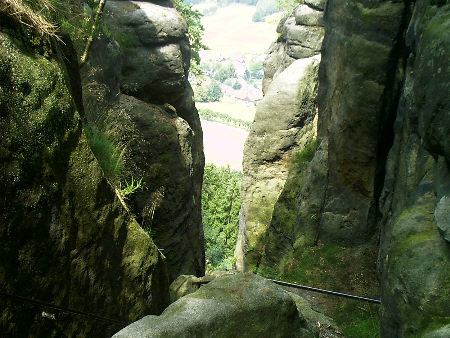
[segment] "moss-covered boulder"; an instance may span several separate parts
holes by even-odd
[[[296,304],[288,292],[259,276],[250,274],[237,274],[220,277],[203,286],[199,290],[180,299],[171,305],[159,316],[148,316],[134,323],[117,333],[114,337],[234,337],[238,336],[253,337],[269,336],[274,337],[318,337],[319,333],[315,323],[307,321],[301,312],[297,310]],[[322,320],[321,315],[309,313],[308,319]],[[307,307],[301,300],[297,299],[298,304],[303,308]],[[323,319],[324,326],[333,322],[329,319]]]
[[[175,110],[143,102],[133,97],[122,94],[119,102],[110,105],[107,109],[97,112],[97,117],[103,116],[103,119],[97,118],[95,126],[105,133],[122,151],[122,170],[117,184],[123,189],[133,181],[140,181],[141,187],[132,194],[125,196],[127,205],[145,230],[149,234],[166,257],[170,279],[173,280],[181,274],[191,274],[202,275],[204,270],[203,234],[200,217],[197,208],[199,203],[192,196],[196,190],[194,173],[199,168],[195,168],[193,142],[194,133],[187,122],[176,114]]]
[[[151,239],[123,207],[106,179],[87,142],[79,115],[82,111],[81,90],[74,50],[70,48],[70,40],[61,45],[56,41],[49,42],[27,30],[2,19],[0,37],[0,177],[0,289],[8,293],[110,318],[126,324],[148,314],[159,314],[168,302],[168,277],[165,260]],[[110,336],[119,326],[91,318],[56,312],[1,297],[0,333],[7,336]],[[40,316],[43,310],[53,313],[57,320],[53,321]]]
[[[380,252],[378,265],[382,289],[381,332],[383,336],[401,336],[446,337],[449,333],[450,315],[449,311],[450,295],[447,291],[450,287],[450,248],[448,238],[448,202],[450,194],[450,181],[448,136],[450,132],[450,100],[448,94],[450,87],[450,69],[448,58],[443,56],[450,54],[450,5],[437,6],[442,2],[422,1],[416,3],[405,41],[411,49],[405,73],[405,79],[395,125],[395,140],[387,162],[385,183],[380,205],[383,214]]]

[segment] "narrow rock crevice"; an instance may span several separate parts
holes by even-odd
[[[404,84],[404,75],[406,71],[408,57],[410,53],[410,49],[405,42],[405,37],[412,15],[413,1],[406,0],[405,7],[396,39],[396,43],[393,47],[391,52],[389,65],[386,71],[386,87],[381,99],[383,103],[381,110],[381,116],[379,125],[377,126],[379,138],[377,143],[376,158],[377,159],[375,173],[373,210],[372,212],[378,225],[382,217],[379,205],[386,174],[386,166],[388,155],[394,143],[394,125],[397,115],[398,107]]]

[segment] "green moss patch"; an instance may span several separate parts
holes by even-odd
[[[379,328],[378,305],[374,304],[362,303],[358,301],[344,300],[337,308],[334,314],[333,318],[341,329],[346,337],[349,338],[374,337],[372,338],[380,337]]]
[[[268,278],[278,279],[289,282],[374,298],[378,298],[379,290],[375,269],[375,265],[378,248],[370,245],[348,248],[319,242],[317,246],[307,246],[300,236],[291,253],[280,265],[280,270],[265,266],[257,272]],[[339,327],[347,337],[379,337],[378,306],[353,300],[308,292],[299,294],[308,299],[316,311],[322,312],[335,320]]]

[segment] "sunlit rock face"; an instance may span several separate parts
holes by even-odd
[[[265,96],[257,107],[255,122],[245,143],[243,167],[244,175],[241,193],[243,203],[240,214],[240,226],[238,242],[236,250],[237,263],[238,269],[247,270],[258,262],[264,249],[263,242],[267,228],[270,223],[274,206],[282,190],[288,175],[293,152],[313,141],[315,134],[314,120],[315,112],[314,100],[317,90],[317,72],[320,56],[297,60],[273,80]]]
[[[318,67],[320,60],[320,49],[324,34],[323,23],[323,10],[318,7],[301,4],[287,19],[281,21],[277,28],[280,38],[272,44],[264,64],[263,88],[265,95],[256,110],[255,120],[245,145],[243,167],[244,175],[241,196],[243,202],[240,215],[239,235],[235,255],[237,260],[236,265],[239,270],[253,270],[260,264],[265,245],[266,232],[271,221],[275,205],[288,177],[293,155],[315,140],[317,123],[316,115],[317,111],[316,100],[318,85]]]
[[[278,40],[271,45],[268,55],[264,63],[263,91],[266,92],[270,84],[275,77],[297,59],[306,58],[320,54],[321,47],[324,35],[323,20],[323,10],[322,5],[305,2],[305,4],[299,5],[292,13],[292,14],[280,22],[277,28],[277,32],[279,36]],[[321,3],[326,3],[322,0]]]
[[[306,47],[314,51],[313,39],[300,33],[308,24],[323,25],[325,33],[321,51],[319,73],[317,138],[314,147],[298,146],[297,156],[285,155],[287,145],[272,153],[272,149],[287,139],[271,131],[272,123],[279,131],[286,112],[273,109],[271,114],[258,114],[246,147],[239,242],[236,249],[237,267],[244,270],[257,270],[262,273],[275,272],[291,278],[308,261],[303,261],[312,248],[339,248],[339,252],[350,252],[341,262],[347,262],[348,276],[340,277],[332,262],[321,266],[327,269],[327,279],[341,280],[344,288],[364,290],[352,277],[351,264],[360,264],[369,283],[375,279],[373,272],[378,249],[378,274],[381,285],[381,336],[448,336],[448,296],[441,293],[449,284],[448,206],[450,185],[448,139],[450,124],[448,59],[444,55],[449,55],[449,5],[444,1],[392,2],[331,0],[326,2],[307,1],[279,26],[280,37],[266,60],[265,99],[269,99],[273,84],[295,61],[293,51]],[[325,279],[315,278],[311,268],[302,278],[307,282],[328,283]],[[261,125],[260,139],[268,141],[258,146],[256,134]],[[300,105],[291,111],[293,117],[302,109]],[[314,12],[325,8],[322,19]],[[305,130],[305,126],[293,124],[289,127]],[[276,184],[260,187],[281,177]],[[325,256],[317,259],[318,264],[328,260]],[[273,165],[284,159],[286,166]],[[292,29],[294,23],[305,27]],[[375,285],[367,290],[378,291]]]
[[[310,165],[290,166],[294,162],[290,152],[284,169],[273,169],[279,175],[284,175],[283,183],[271,191],[270,202],[265,203],[255,199],[242,205],[243,218],[251,220],[252,216],[250,209],[265,210],[265,214],[255,222],[259,227],[257,232],[247,221],[242,222],[248,227],[246,241],[240,241],[250,251],[247,256],[254,266],[263,261],[278,263],[283,257],[277,257],[279,250],[286,252],[292,251],[294,244],[299,248],[321,242],[343,245],[366,244],[376,233],[377,199],[381,190],[382,180],[376,175],[382,175],[387,150],[383,147],[389,147],[389,127],[385,130],[384,121],[392,121],[399,92],[400,55],[395,51],[399,48],[396,38],[403,27],[404,7],[402,3],[380,3],[367,8],[360,2],[333,1],[327,4],[325,18],[319,21],[317,5],[306,10],[302,5],[293,12],[293,16],[280,25],[283,33],[278,45],[284,51],[279,57],[274,53],[266,60],[266,65],[278,65],[277,71],[269,70],[269,77],[284,68],[282,61],[273,62],[278,59],[290,61],[293,54],[287,51],[297,42],[287,32],[308,30],[312,23],[324,24],[326,31],[319,74],[320,82],[318,96],[311,96],[312,106],[318,103],[318,121],[317,140],[312,144],[316,133],[296,151],[301,160],[306,143],[310,145],[311,158],[307,159]],[[283,115],[272,109],[271,119],[268,115],[258,121],[257,115],[254,129],[258,130],[258,125],[277,125]],[[313,120],[316,112],[306,100],[301,100],[292,110],[283,113],[296,117],[304,107],[310,110],[309,121]],[[269,161],[258,154],[258,149],[271,149],[266,147],[249,147],[248,158],[256,157],[261,163]],[[275,207],[291,166],[291,177],[289,184],[282,195],[279,207]],[[263,180],[252,178],[243,188],[243,199],[245,202],[247,186],[257,185]],[[287,125],[287,129],[306,130],[305,125],[293,123]],[[302,41],[302,46],[310,46],[312,51],[319,49],[308,44],[313,40],[305,36]],[[281,143],[288,138],[278,136],[270,145]],[[271,157],[278,158],[291,145],[283,145],[282,151]],[[270,88],[276,80],[270,80],[266,94],[270,93]],[[324,32],[322,26],[314,26],[316,30]],[[280,238],[284,244],[278,246],[276,238]],[[257,172],[256,168],[248,168],[247,172]],[[263,170],[265,176],[270,176],[270,170]],[[251,134],[247,143],[252,144]],[[301,27],[293,29],[292,24]],[[255,233],[259,238],[254,240]]]
[[[168,287],[169,283],[165,259],[151,239],[119,201],[90,149],[82,128],[81,118],[83,110],[77,60],[70,41],[53,41],[51,47],[39,38],[2,18],[0,38],[0,185],[0,289],[4,292],[114,319],[128,324],[148,313],[160,314],[169,301]],[[43,308],[1,297],[0,302],[1,309],[0,330],[5,337],[58,337],[65,336],[108,337],[119,328],[115,325],[85,317],[44,310],[55,316],[56,321],[41,316]]]
[[[169,2],[119,1],[108,1],[105,8],[104,19],[107,31],[93,44],[92,52],[87,65],[82,72],[85,105],[90,108],[86,113],[89,122],[105,132],[123,148],[123,168],[125,180],[142,179],[143,189],[128,198],[127,203],[139,221],[151,235],[156,244],[166,256],[170,279],[174,279],[181,274],[203,275],[204,271],[204,245],[200,205],[204,162],[201,125],[193,99],[193,93],[187,78],[189,66],[190,52],[186,23]]]

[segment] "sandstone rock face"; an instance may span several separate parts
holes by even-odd
[[[289,294],[280,287],[256,275],[246,274],[238,274],[225,276],[215,279],[195,292],[184,297],[169,306],[161,316],[148,316],[134,323],[117,333],[114,337],[232,337],[245,335],[247,337],[259,337],[269,335],[275,337],[313,337],[318,336],[318,329],[315,327],[316,323],[308,322],[303,314],[297,310],[296,303]],[[309,313],[308,317],[332,323],[330,319]],[[303,303],[297,299],[300,306],[305,307]]]
[[[325,10],[326,4],[327,4],[327,0],[304,0],[304,3],[308,5],[310,7],[317,10]]]
[[[301,4],[290,17],[280,23],[278,29],[281,37],[272,46],[264,65],[265,76],[263,82],[264,98],[257,107],[254,124],[245,145],[243,167],[244,175],[241,194],[242,202],[237,246],[235,252],[237,270],[247,271],[255,269],[260,263],[265,246],[266,233],[273,215],[273,210],[288,177],[293,155],[301,150],[315,139],[317,123],[316,117],[317,75],[320,58],[319,52],[324,33],[322,23],[323,12]],[[301,53],[291,53],[296,47]]]
[[[406,36],[406,41],[411,50],[407,63],[404,83],[395,125],[395,140],[388,157],[385,182],[380,205],[383,216],[381,223],[381,244],[378,265],[382,289],[381,328],[382,336],[411,336],[444,337],[450,334],[448,305],[450,301],[449,293],[442,291],[449,288],[450,282],[449,210],[450,181],[448,136],[450,132],[450,100],[448,94],[450,87],[450,68],[448,58],[442,56],[450,53],[450,6],[437,7],[425,1],[416,3]]]
[[[322,11],[316,10],[312,8],[307,5],[299,5],[295,10],[295,21],[296,25],[315,26],[323,26],[323,15]]]
[[[79,99],[81,90],[75,53],[68,40],[65,45],[54,42],[52,47],[35,37],[33,48],[23,30],[2,21],[0,37],[0,185],[0,289],[5,292],[115,319],[127,323],[148,314],[159,314],[168,303],[168,275],[165,260],[151,239],[123,207],[106,179],[87,142],[76,107],[82,112],[83,106]],[[52,321],[41,316],[42,309],[2,298],[1,307],[0,331],[7,336],[109,336],[119,327],[83,317],[55,313],[57,320]]]
[[[142,180],[143,188],[127,198],[127,203],[146,231],[150,234],[167,259],[170,279],[174,279],[181,273],[203,274],[204,261],[202,232],[197,207],[199,203],[195,198],[193,185],[195,168],[194,160],[196,155],[193,148],[194,133],[186,121],[173,112],[162,107],[146,103],[130,96],[122,95],[120,101],[110,107],[101,126],[113,140],[124,146],[123,175],[128,182],[133,178]]]
[[[441,291],[448,289],[450,274],[449,268],[448,217],[450,181],[448,143],[450,126],[449,83],[449,43],[449,7],[445,2],[419,1],[413,5],[403,2],[330,0],[325,7],[324,25],[326,34],[323,43],[319,77],[317,141],[313,153],[297,163],[292,156],[290,166],[286,167],[282,191],[267,204],[256,198],[257,203],[244,202],[241,215],[244,223],[259,211],[271,210],[262,219],[268,220],[259,231],[261,239],[259,249],[243,241],[237,245],[249,248],[241,266],[252,264],[265,273],[278,267],[285,276],[296,267],[305,266],[311,248],[325,251],[334,247],[341,251],[352,250],[352,255],[342,260],[356,265],[379,250],[378,269],[381,286],[381,334],[386,337],[428,336],[432,337],[445,336],[448,332],[448,294]],[[276,45],[267,62],[268,76],[265,92],[269,93],[279,71],[293,62],[286,46]],[[243,197],[264,179],[261,173],[243,186]],[[302,17],[310,10],[297,9],[297,22],[309,23],[315,20]],[[262,151],[255,146],[253,162],[263,161]],[[282,172],[279,168],[271,172],[267,168],[263,172],[274,177]],[[242,238],[251,239],[248,230],[240,228],[247,236]],[[283,26],[290,26],[293,19],[287,19]],[[309,274],[297,277],[312,280]],[[278,139],[268,144],[283,143]],[[316,265],[326,258],[320,256]],[[364,268],[371,278],[370,268]],[[309,6],[318,11],[320,6]],[[327,272],[334,268],[329,263]],[[256,165],[250,172],[257,172]],[[306,272],[313,274],[313,267]],[[266,119],[263,125],[271,124]]]
[[[189,67],[190,50],[187,38],[187,25],[174,8],[164,6],[156,0],[155,3],[139,1],[108,1],[105,9],[107,14],[105,19],[112,34],[119,44],[123,55],[122,77],[120,82],[121,88],[125,94],[131,95],[148,102],[163,103],[170,102],[183,96],[187,83],[186,71]]]
[[[279,35],[278,40],[271,45],[268,55],[264,63],[264,68],[263,91],[266,93],[272,80],[292,63],[297,59],[310,57],[319,54],[324,34],[323,21],[323,9],[314,4],[305,2],[305,5],[300,5],[286,18],[280,22],[277,28]]]
[[[392,118],[395,113],[400,71],[399,56],[395,51],[399,48],[396,38],[403,28],[402,19],[404,12],[404,3],[381,2],[366,8],[362,2],[332,1],[327,5],[326,35],[322,52],[322,61],[319,76],[319,138],[326,138],[328,142],[328,177],[323,177],[326,182],[326,192],[320,224],[320,238],[326,241],[337,242],[341,244],[356,244],[366,242],[376,232],[377,194],[381,190],[382,181],[376,178],[379,173],[377,166],[384,166],[383,152],[389,146],[384,123]]]
[[[377,175],[381,176],[387,150],[382,151],[389,139],[387,132],[391,129],[384,126],[385,121],[391,121],[395,111],[399,88],[399,79],[395,77],[402,71],[398,66],[401,56],[397,52],[396,37],[402,29],[403,3],[380,3],[369,8],[358,2],[333,1],[328,3],[325,24],[327,31],[322,49],[322,58],[320,66],[318,104],[319,108],[318,135],[315,152],[304,165],[291,167],[288,181],[275,206],[269,229],[266,234],[266,244],[261,266],[278,267],[289,252],[300,252],[306,247],[322,243],[346,246],[370,243],[376,232],[377,199],[381,190],[382,182]],[[369,26],[367,22],[373,22],[375,26]],[[387,76],[388,70],[394,73]]]
[[[235,252],[237,270],[245,271],[251,269],[260,259],[264,246],[263,242],[267,228],[272,217],[273,208],[283,187],[286,180],[293,152],[303,146],[314,138],[314,122],[315,110],[314,101],[317,90],[317,69],[319,61],[319,56],[296,60],[272,82],[265,96],[257,107],[255,122],[245,143],[243,167],[244,175],[241,192],[242,206],[240,213],[239,233],[237,246]]]
[[[172,303],[185,296],[192,293],[196,292],[201,286],[210,282],[215,279],[215,278],[238,273],[236,270],[223,271],[217,270],[218,271],[213,271],[204,276],[198,277],[191,275],[180,275],[176,280],[171,283],[170,288],[170,302]]]
[[[186,23],[169,3],[150,2],[108,1],[105,14],[105,22],[111,33],[94,42],[88,63],[83,72],[84,99],[86,104],[88,121],[104,132],[123,149],[123,182],[142,178],[143,189],[128,198],[127,203],[133,213],[165,255],[171,281],[181,274],[204,275],[204,245],[200,206],[202,177],[204,162],[201,126],[194,103],[192,90],[187,80],[190,52],[186,31]],[[104,54],[109,52],[109,57],[105,59]]]

